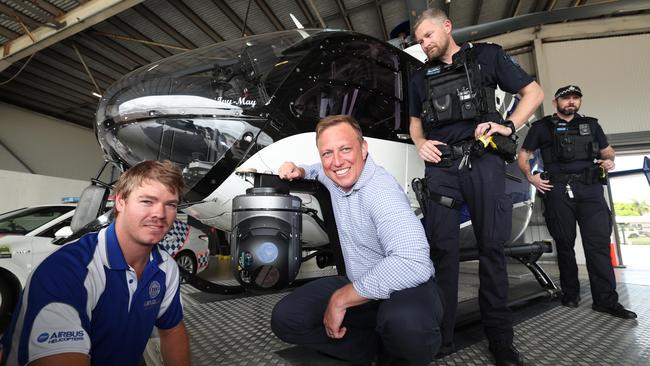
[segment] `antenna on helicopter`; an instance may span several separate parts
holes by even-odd
[[[290,18],[291,18],[295,25],[298,30],[304,29],[304,27],[296,17],[291,13],[289,13]],[[306,32],[300,31],[299,32],[303,38],[308,38],[309,36]]]

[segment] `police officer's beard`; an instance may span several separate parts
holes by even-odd
[[[436,60],[447,52],[449,45],[449,41],[450,40],[446,39],[442,43],[438,44],[437,47],[430,49],[428,54],[427,55],[429,60]]]
[[[567,107],[558,109],[558,112],[563,115],[570,116],[575,114],[579,111],[579,107],[571,106]]]

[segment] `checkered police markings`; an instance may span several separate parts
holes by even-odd
[[[179,220],[175,220],[173,226],[163,239],[158,243],[162,248],[172,256],[176,255],[184,245],[188,238],[190,230],[190,226],[186,223]]]
[[[209,252],[205,252],[201,253],[198,253],[197,256],[198,269],[200,269],[207,266],[209,263]]]

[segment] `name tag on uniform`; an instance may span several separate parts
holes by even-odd
[[[438,67],[435,67],[427,69],[426,74],[426,76],[430,76],[439,74],[441,71],[441,66],[436,66]]]
[[[579,124],[579,135],[583,136],[590,135],[591,133],[590,129],[590,125],[586,123],[582,124]]]

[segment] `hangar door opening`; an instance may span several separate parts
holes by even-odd
[[[629,154],[616,157],[617,167],[610,178],[610,184],[616,217],[616,228],[623,258],[623,263],[626,267],[635,268],[650,268],[650,181],[646,175],[637,171],[643,170],[644,158],[650,159],[650,156],[642,154]]]

